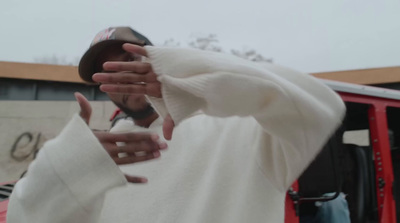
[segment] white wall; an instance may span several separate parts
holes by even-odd
[[[41,135],[38,141],[38,147],[40,148],[46,140],[53,138],[58,134],[73,115],[79,111],[78,103],[74,101],[63,102],[65,101],[0,101],[0,182],[13,181],[19,179],[20,175],[25,171],[28,165],[32,160],[32,155],[23,161],[17,161],[11,157],[10,152],[18,137],[25,132],[30,132],[34,138],[30,143],[27,136],[23,137],[17,144],[18,145],[15,154],[18,156],[24,156],[31,152],[35,145],[39,132]],[[110,102],[95,102],[91,102],[93,112],[90,127],[96,129],[102,129],[107,130],[110,126],[109,119],[116,107]]]

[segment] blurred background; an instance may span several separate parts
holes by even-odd
[[[53,0],[15,0],[0,2],[0,182],[12,181],[18,179],[43,143],[57,134],[74,113],[79,110],[72,93],[78,90],[91,100],[94,113],[90,128],[107,130],[110,126],[109,119],[116,108],[95,85],[88,85],[79,79],[76,66],[95,35],[101,30],[111,26],[130,26],[146,36],[156,45],[179,47],[191,47],[233,54],[250,60],[276,63],[323,78],[353,83],[400,89],[400,12],[400,1],[396,0],[375,1],[371,0],[331,0],[321,1],[305,0],[301,1],[211,0],[196,1],[188,0],[148,0],[144,1],[130,0],[71,0],[67,1]]]

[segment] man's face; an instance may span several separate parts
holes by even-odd
[[[102,65],[108,61],[130,61],[141,60],[141,57],[124,51],[120,45],[114,46],[109,47],[100,54],[97,59],[95,68],[96,72],[100,72],[104,70]],[[110,99],[119,107],[124,107],[129,110],[134,111],[140,111],[144,109],[148,106],[148,102],[146,100],[144,95],[131,95],[119,94],[107,93]]]

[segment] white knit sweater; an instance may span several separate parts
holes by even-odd
[[[285,191],[313,159],[334,130],[341,122],[344,112],[344,104],[336,94],[313,77],[271,64],[262,65],[240,59],[232,56],[188,49],[147,47],[151,63],[162,84],[163,100],[150,99],[160,114],[170,113],[176,124],[173,137],[169,143],[169,150],[163,153],[160,159],[122,167],[123,172],[149,177],[149,183],[142,185],[126,183],[122,173],[107,154],[82,120],[76,115],[58,137],[46,143],[24,178],[18,182],[9,202],[8,222],[138,222],[142,223],[213,222],[266,222],[277,223],[284,221],[284,205]],[[114,132],[133,131],[151,131],[161,134],[160,119],[147,129],[135,127],[129,121],[121,122],[115,127]]]

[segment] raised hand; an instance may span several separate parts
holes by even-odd
[[[125,94],[142,94],[160,98],[162,97],[161,88],[161,83],[157,80],[157,76],[149,63],[138,61],[124,62],[107,62],[102,65],[104,69],[108,73],[95,73],[92,78],[95,82],[101,83],[100,88],[103,92]],[[163,129],[164,138],[168,140],[172,139],[172,135],[175,124],[170,115],[167,115],[164,120]],[[123,46],[124,50],[130,53],[139,55],[146,58],[148,56],[144,47],[132,44],[124,44]]]
[[[117,165],[138,163],[160,157],[160,150],[167,149],[167,144],[164,142],[159,142],[159,136],[151,133],[126,133],[116,134],[100,131],[94,131],[94,134],[107,152]],[[89,125],[92,109],[89,102],[82,94],[76,92],[75,97],[79,104],[80,108],[80,115],[85,122]],[[127,181],[133,183],[144,183],[148,181],[145,177],[131,176],[125,174]],[[122,145],[117,145],[118,142]]]
[[[132,61],[128,62],[122,61],[120,62],[107,62],[103,64],[103,68],[107,72],[94,74],[92,78],[95,82],[101,83],[100,90],[109,93],[132,94],[143,94],[159,98],[162,97],[161,90],[161,84],[157,79],[157,75],[153,71],[152,66],[148,63],[137,61]],[[124,44],[123,48],[128,52],[146,57],[147,53],[143,47],[131,44]]]
[[[167,143],[161,143],[157,140],[160,138],[156,135],[147,133],[128,133],[114,134],[107,132],[102,132],[98,131],[93,133],[98,139],[103,147],[114,161],[117,165],[130,164],[141,162],[154,159],[160,157],[160,151],[167,148]],[[144,177],[142,177],[125,175],[128,182],[135,183],[144,183],[148,180]],[[122,145],[117,145],[118,142]]]

